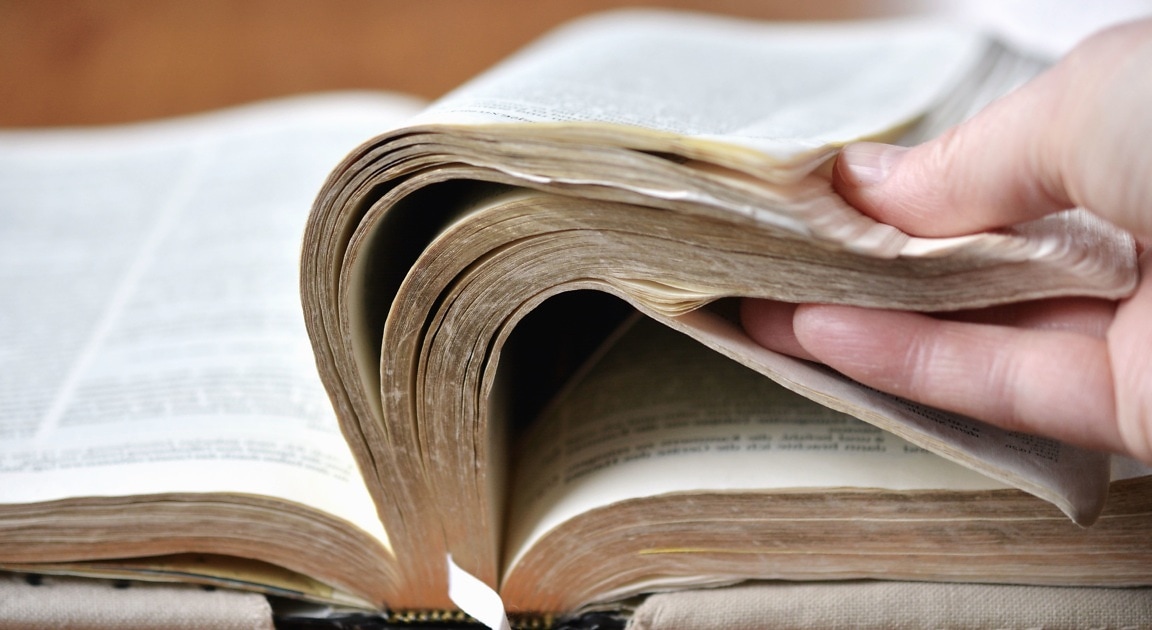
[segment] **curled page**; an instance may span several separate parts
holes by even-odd
[[[450,554],[447,557],[449,598],[464,612],[471,616],[483,625],[493,630],[510,630],[510,625],[506,615],[503,602],[499,595],[486,584],[457,565]]]

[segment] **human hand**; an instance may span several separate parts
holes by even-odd
[[[1141,279],[1134,295],[1118,303],[1087,299],[1050,300],[942,316],[828,305],[792,305],[760,300],[744,300],[741,319],[749,336],[768,348],[826,364],[863,383],[897,395],[1015,429],[1152,461],[1152,257],[1147,250],[1140,257]],[[844,198],[870,216],[920,236],[951,236],[1004,226],[1068,208],[1082,206],[1132,232],[1141,241],[1152,243],[1152,18],[1113,28],[1087,39],[1050,70],[941,137],[910,149],[867,143],[846,147],[837,161],[833,184]]]

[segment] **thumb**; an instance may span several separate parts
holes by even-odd
[[[940,137],[909,149],[872,143],[849,145],[842,151],[834,171],[834,186],[851,204],[880,221],[921,236],[949,236],[1009,225],[1080,205],[1138,234],[1152,234],[1152,176],[1152,150],[1146,141],[1152,134],[1152,118],[1146,114],[1152,95],[1152,19],[1107,30],[1085,41],[1052,68]]]

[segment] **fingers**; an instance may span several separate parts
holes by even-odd
[[[1044,435],[1093,448],[1122,452],[1124,443],[1117,428],[1109,354],[1105,339],[1063,330],[1029,330],[944,320],[918,314],[838,306],[810,305],[797,308],[794,319],[795,338],[814,358],[869,386],[944,409],[975,417],[1014,430]]]
[[[866,143],[845,147],[836,163],[833,178],[837,190],[853,205],[877,219],[921,236],[955,235],[1009,225],[1074,206],[1086,207],[1138,234],[1152,236],[1152,153],[1146,139],[1152,136],[1152,118],[1146,113],[1152,90],[1152,19],[1110,30],[1087,41],[1049,71],[993,104],[965,123],[938,138],[909,149]]]
[[[1117,406],[1117,423],[1128,452],[1147,462],[1152,462],[1152,320],[1152,252],[1146,250],[1141,258],[1142,279],[1136,293],[1120,304],[1107,338],[1112,360]]]
[[[742,306],[743,325],[753,338],[769,348],[826,364],[869,386],[1016,430],[1045,435],[1086,446],[1128,453],[1152,463],[1152,279],[1152,260],[1146,249],[1142,255],[1143,279],[1135,295],[1119,306],[1092,300],[1049,301],[937,317],[839,306],[795,306],[747,300]],[[1144,245],[1152,241],[1152,117],[1147,114],[1152,92],[1152,18],[1111,29],[1087,40],[1056,66],[941,137],[909,149],[862,143],[845,147],[836,163],[832,180],[839,193],[863,212],[917,236],[949,236],[1006,226],[1071,207],[1085,207],[1135,234]]]
[[[750,337],[759,344],[771,350],[799,358],[810,360],[816,360],[796,339],[793,329],[793,315],[798,305],[763,299],[749,299],[741,300],[740,315],[742,325]]]
[[[1060,298],[1009,304],[987,308],[952,312],[935,316],[958,322],[977,323],[1019,328],[1072,332],[1104,339],[1115,314],[1117,305],[1113,302],[1090,298]],[[817,360],[797,339],[792,322],[798,305],[762,299],[745,299],[741,301],[740,315],[742,325],[751,338],[761,345],[778,352],[809,360]]]
[[[977,116],[939,137],[909,149],[866,142],[845,147],[838,158],[832,175],[835,188],[849,203],[882,222],[889,223],[919,236],[945,236],[975,232],[1028,220],[1073,206],[1064,189],[1054,154],[1048,148],[1050,130],[1058,126],[1056,81],[1046,76],[984,109]]]
[[[1117,309],[1113,302],[1076,298],[1038,301],[934,316],[849,307],[814,305],[803,306],[766,300],[745,299],[741,305],[742,326],[755,341],[773,350],[801,358],[822,362],[869,386],[941,408],[972,416],[1014,430],[1046,435],[1085,446],[1130,454],[1152,462],[1152,330],[1144,331],[1145,313],[1152,312],[1152,254],[1145,254],[1143,289]]]
[[[1103,339],[1112,323],[1116,310],[1116,302],[1090,298],[1057,298],[1016,303],[980,309],[941,314],[943,318],[951,320],[1039,330],[1058,330],[1083,334]]]

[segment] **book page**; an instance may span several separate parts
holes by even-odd
[[[848,488],[977,490],[1006,487],[985,476],[948,461],[865,422],[807,400],[684,335],[644,317],[619,337],[534,425],[518,452],[522,454],[515,473],[509,554],[531,547],[532,542],[563,521],[595,508],[630,499],[678,492]]]
[[[0,133],[0,503],[23,503],[86,496],[187,492],[254,493],[301,503],[335,514],[387,540],[318,378],[299,303],[298,270],[299,240],[311,202],[332,165],[359,143],[411,114],[416,104],[397,97],[348,94],[285,100],[189,118],[111,128]]]
[[[739,362],[821,403],[868,421],[954,461],[1053,503],[1078,524],[1089,526],[1099,517],[1107,497],[1111,475],[1109,454],[1072,446],[1052,439],[1007,430],[961,415],[929,407],[864,386],[824,366],[792,358],[767,350],[750,339],[738,325],[718,309],[702,308],[679,317],[662,319],[666,323]]]
[[[416,122],[435,123],[497,123],[550,122],[607,124],[690,137],[695,141],[733,144],[761,151],[777,162],[790,162],[827,147],[892,131],[912,121],[948,95],[980,61],[989,43],[976,31],[924,20],[809,24],[767,23],[666,11],[615,11],[573,22],[434,104]]]

